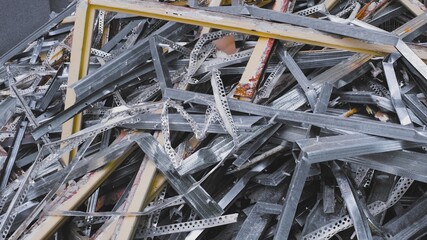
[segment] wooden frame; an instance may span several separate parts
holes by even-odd
[[[368,42],[351,38],[339,38],[335,36],[311,29],[257,19],[221,13],[214,13],[203,10],[171,5],[155,2],[127,0],[80,0],[76,10],[70,70],[68,85],[75,83],[87,74],[95,14],[97,10],[119,12],[201,26],[209,28],[221,29],[268,38],[291,41],[364,53],[383,56],[396,51],[394,46]],[[60,207],[61,210],[71,210],[84,200],[115,168],[123,160],[121,159],[104,167],[91,178],[92,183],[86,186]],[[136,199],[131,199],[131,209],[138,209],[151,196],[148,192],[153,193],[153,186],[149,187],[153,180],[156,170],[151,162],[145,162],[141,168],[147,171],[142,172],[138,182],[143,185],[137,187],[141,192],[135,195]],[[43,224],[38,226],[31,232],[31,236],[38,238],[47,237],[57,229],[66,217],[58,216],[52,216]],[[81,128],[81,114],[63,124],[62,140],[66,138]],[[136,218],[129,218],[121,222],[127,224],[119,227],[119,235],[115,235],[116,238],[130,238],[136,225]],[[76,93],[69,87],[66,94],[65,109],[76,103]],[[427,51],[423,48],[412,48],[421,59],[427,60]],[[405,6],[410,5],[412,12],[419,12],[409,0],[401,0]],[[70,154],[64,157],[64,162],[69,162]],[[335,1],[326,1],[332,6]],[[164,177],[159,181],[164,184]],[[209,31],[205,28],[204,32]]]
[[[199,9],[192,9],[185,7],[171,5],[163,3],[145,1],[123,0],[81,0],[77,6],[76,19],[71,57],[70,73],[68,84],[71,85],[86,75],[90,51],[90,44],[92,37],[93,23],[96,10],[101,10],[125,13],[201,26],[232,31],[268,38],[291,41],[364,53],[382,56],[396,51],[394,46],[368,42],[356,39],[348,38],[340,38],[308,28],[299,27],[287,24],[275,23],[259,19],[254,19],[222,13],[214,13]],[[81,116],[79,115],[64,124],[62,138],[64,139],[80,129]],[[65,109],[75,103],[75,92],[68,88],[65,103]],[[427,60],[427,50],[423,48],[412,48],[415,53],[423,60]],[[400,0],[406,3],[410,0]],[[68,162],[68,156],[63,162]]]

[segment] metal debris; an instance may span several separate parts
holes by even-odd
[[[196,239],[376,239],[422,239],[426,237],[427,189],[427,67],[426,8],[418,1],[293,0],[229,1],[178,1],[84,0],[74,2],[0,58],[0,198],[0,223],[1,239]]]

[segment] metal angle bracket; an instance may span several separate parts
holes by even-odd
[[[10,175],[11,175],[12,169],[15,163],[16,158],[19,151],[20,146],[25,134],[28,124],[28,120],[20,120],[19,125],[18,131],[15,135],[13,147],[10,151],[4,163],[5,165],[6,163],[5,169],[2,163],[0,166],[1,175],[1,184],[0,189],[4,189],[8,183]],[[21,119],[25,117],[23,116],[22,115]]]
[[[136,141],[142,150],[153,160],[157,167],[164,175],[172,186],[179,194],[183,195],[187,202],[201,217],[206,218],[219,216],[223,213],[223,209],[218,205],[200,185],[193,186],[196,182],[192,176],[180,176],[170,161],[168,156],[164,150],[153,136],[146,134],[140,138]]]
[[[259,174],[259,175],[255,177],[253,181],[259,184],[266,186],[278,186],[285,178],[290,177],[293,170],[295,166],[294,161],[290,160],[289,160],[285,162],[285,163],[272,173],[268,174]]]
[[[427,81],[427,66],[413,51],[406,43],[399,39],[396,44],[395,47],[400,53],[414,68],[423,78],[423,81],[425,85]]]
[[[259,239],[262,233],[266,227],[271,217],[269,218],[263,217],[266,215],[279,215],[282,209],[282,205],[264,202],[257,202],[253,207],[243,224],[235,239],[255,240]]]
[[[326,154],[325,152],[324,146],[317,148],[307,148],[301,143],[306,142],[313,142],[315,146],[317,143],[322,144],[314,139],[303,139],[296,142],[300,145],[303,154],[300,154],[294,173],[292,177],[290,186],[287,193],[283,211],[279,222],[275,239],[284,239],[288,237],[292,225],[293,217],[289,216],[294,216],[297,208],[299,199],[302,193],[305,181],[306,181],[311,164],[324,161],[333,160],[339,158],[338,155],[347,155],[344,157],[349,157],[352,155],[366,154],[360,151],[372,152],[384,152],[388,148],[384,148],[372,146],[373,141],[362,140],[354,142],[354,146],[350,146],[350,142],[356,139],[351,139],[349,144],[343,144],[350,149],[354,150],[354,147],[362,142],[365,143],[369,143],[368,147],[363,147],[354,152],[350,151],[345,154],[341,151],[339,151],[332,153],[336,148],[337,144],[336,143],[331,146],[332,151]],[[341,139],[338,141],[342,142],[343,138],[348,138],[348,136],[343,135],[341,136],[327,137],[324,139],[331,138]],[[390,151],[396,147],[401,149],[401,145],[390,144],[389,147]],[[361,135],[353,135],[362,138],[360,139],[369,138],[371,136]],[[384,144],[379,144],[379,146],[383,146]]]
[[[155,70],[160,86],[163,98],[164,94],[165,88],[169,87],[169,88],[173,86],[172,83],[168,68],[166,64],[165,57],[164,57],[162,48],[159,46],[159,42],[158,37],[157,35],[151,37],[149,41],[150,43],[150,49],[152,57],[152,59],[154,63]]]
[[[407,93],[402,95],[403,101],[405,102],[409,109],[411,109],[414,114],[415,114],[424,125],[427,125],[427,108],[418,98],[416,94],[409,94]]]
[[[315,89],[292,57],[284,48],[282,44],[278,44],[276,48],[279,57],[284,63],[297,81],[300,86],[304,92],[306,96],[311,107],[314,108],[316,102],[317,96],[316,90]]]
[[[296,111],[288,111],[236,100],[232,99],[227,99],[231,110],[270,117],[270,118],[274,117],[276,121],[286,121],[306,123],[322,127],[335,128],[352,131],[356,130],[363,133],[385,137],[389,137],[416,142],[425,143],[427,142],[427,131],[417,128],[369,120],[346,119],[338,117],[322,114],[309,113]],[[168,88],[165,92],[167,97],[174,99],[191,102],[199,104],[206,105],[206,99],[212,101],[213,97],[207,94],[197,93]]]
[[[248,148],[241,153],[233,163],[234,166],[239,167],[240,167],[249,160],[250,157],[268,141],[277,131],[282,125],[283,124],[274,124],[276,125],[270,127],[257,138],[256,139]]]
[[[400,56],[400,54],[393,53],[386,59],[382,62],[383,66],[384,72],[389,89],[392,103],[395,109],[401,124],[404,125],[411,125],[412,123],[408,113],[407,109],[402,100],[400,89],[396,76],[394,69],[393,64]]]
[[[366,217],[362,210],[359,202],[355,195],[355,191],[351,185],[348,179],[341,168],[337,163],[333,161],[332,163],[331,170],[335,177],[347,207],[349,214],[353,221],[355,229],[358,239],[372,239],[372,235],[370,231]]]
[[[52,79],[51,83],[48,88],[44,95],[39,101],[36,106],[36,109],[40,111],[45,111],[54,97],[56,92],[58,91],[63,81],[63,79],[61,79],[64,69],[64,65],[61,65],[59,69],[57,71],[55,75]]]

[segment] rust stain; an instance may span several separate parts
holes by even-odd
[[[356,18],[360,20],[364,20],[370,16],[374,13],[379,9],[383,7],[388,1],[389,0],[382,0],[378,1],[374,0],[372,0],[369,2],[357,13]],[[370,10],[369,8],[372,4],[373,6]],[[376,5],[373,5],[374,4]]]
[[[234,95],[235,98],[246,98],[251,99],[254,97],[259,81],[264,70],[275,42],[275,39],[269,38],[262,53],[259,64],[256,68],[254,75],[251,76],[248,83],[239,83],[236,88]],[[273,10],[281,12],[286,12],[290,1],[284,0],[282,1],[276,1],[274,7],[273,5]]]
[[[253,98],[254,94],[255,94],[258,83],[270,55],[273,46],[275,41],[274,39],[268,39],[267,45],[266,45],[261,57],[260,62],[256,69],[255,74],[249,79],[249,83],[242,83],[244,84],[239,83],[236,89],[234,96],[236,97],[240,97]]]

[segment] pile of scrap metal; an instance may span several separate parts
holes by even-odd
[[[274,239],[425,239],[427,230],[427,106],[427,46],[427,17],[424,6],[416,0],[387,1],[341,0],[188,1],[162,2],[121,0],[84,0],[73,3],[0,58],[0,137],[0,230],[2,239]]]

